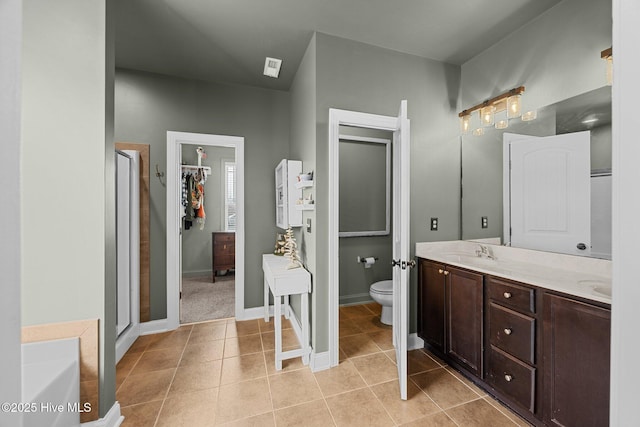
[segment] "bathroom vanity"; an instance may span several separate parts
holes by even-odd
[[[416,254],[419,258],[418,281],[418,334],[425,342],[426,347],[534,425],[599,426],[609,425],[609,396],[611,261],[577,257],[467,242],[417,243]]]

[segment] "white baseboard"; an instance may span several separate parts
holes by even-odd
[[[417,333],[410,333],[408,337],[408,350],[412,350],[425,348],[424,347],[424,340],[417,336]]]
[[[310,362],[310,367],[312,372],[316,372],[324,370],[331,368],[331,364],[330,355],[329,351],[319,353],[315,353],[315,351],[312,351]]]
[[[140,328],[139,332],[141,336],[146,335],[164,332],[169,331],[168,326],[167,319],[158,319],[160,320],[155,320],[147,322],[140,323]]]
[[[124,416],[121,415],[120,406],[117,400],[104,417],[97,420],[84,423],[81,424],[82,427],[119,427],[124,420]]]
[[[369,293],[364,293],[342,296],[339,297],[339,305],[342,306],[358,305],[367,303],[374,302]]]
[[[258,306],[260,307],[245,308],[242,313],[236,314],[236,320],[252,320],[257,319],[264,318],[264,306]],[[274,306],[269,306],[269,315],[273,317],[274,310]]]

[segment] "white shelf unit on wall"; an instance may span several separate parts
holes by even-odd
[[[296,209],[296,201],[302,197],[302,189],[296,188],[297,178],[302,172],[302,162],[297,160],[291,160],[283,159],[278,165],[275,170],[276,200],[276,226],[282,229],[290,227],[298,227],[302,226],[302,212]]]

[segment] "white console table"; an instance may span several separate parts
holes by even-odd
[[[288,258],[271,254],[263,254],[264,294],[265,321],[269,323],[269,290],[274,296],[275,367],[277,371],[282,369],[282,360],[298,357],[302,357],[302,361],[306,366],[309,362],[309,357],[311,350],[309,342],[309,304],[307,295],[311,290],[311,275],[305,268],[285,269],[289,262]],[[301,303],[300,324],[302,332],[300,348],[282,352],[282,326],[281,322],[282,308],[282,297],[286,298],[286,305],[288,305],[288,296],[301,293]]]

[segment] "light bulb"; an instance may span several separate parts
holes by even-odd
[[[469,115],[465,115],[461,117],[460,118],[460,126],[461,132],[462,134],[466,134],[469,132],[471,123],[471,116]]]
[[[498,129],[504,129],[508,128],[509,124],[509,121],[506,110],[501,110],[503,111],[497,112],[495,114],[495,128]]]
[[[507,100],[507,112],[508,118],[516,118],[521,116],[521,99],[520,95],[516,94],[508,97]]]
[[[480,113],[480,118],[482,126],[488,127],[489,126],[493,126],[494,124],[494,107],[491,105],[481,108]]]
[[[484,135],[484,128],[480,127],[475,129],[474,129],[472,133],[473,136],[480,136]]]
[[[537,110],[532,110],[522,114],[521,119],[521,120],[526,122],[529,121],[535,120],[537,117]]]

